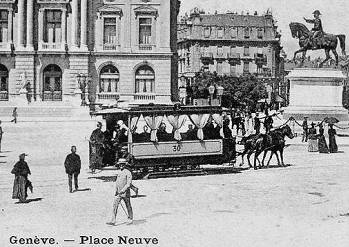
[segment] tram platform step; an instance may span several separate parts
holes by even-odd
[[[156,172],[152,172],[148,174],[143,178],[145,179],[154,179],[159,178],[178,177],[197,176],[202,176],[207,175],[207,172],[201,169],[198,169],[194,170],[176,170],[172,171]]]

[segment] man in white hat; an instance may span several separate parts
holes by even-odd
[[[127,209],[128,223],[131,224],[133,220],[133,213],[131,204],[130,199],[130,188],[132,181],[132,174],[128,169],[124,169],[128,166],[127,160],[125,159],[119,159],[118,163],[117,163],[120,167],[120,171],[117,175],[116,183],[116,189],[114,202],[113,207],[113,211],[112,218],[110,222],[106,223],[110,225],[115,225],[118,207],[122,200],[124,201]]]

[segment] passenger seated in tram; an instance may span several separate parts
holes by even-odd
[[[186,138],[184,139],[189,140],[197,140],[197,128],[194,128],[192,124],[189,124],[188,127],[188,131],[186,133]]]
[[[157,132],[157,137],[159,142],[170,141],[173,139],[171,135],[172,134],[167,133],[166,129],[166,125],[165,123],[161,123]]]
[[[135,134],[136,138],[136,142],[150,142],[150,138],[149,127],[146,125],[144,125],[143,128],[143,133],[137,134]]]

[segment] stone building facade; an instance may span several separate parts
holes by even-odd
[[[177,95],[176,33],[177,17],[180,4],[178,0],[0,0],[0,75],[1,79],[0,90],[0,105],[15,105],[21,97],[21,93],[25,92],[27,97],[34,104],[50,104],[75,103],[79,104],[82,92],[90,93],[85,97],[97,103],[113,103],[117,100],[137,102],[171,102],[171,95]]]
[[[266,78],[276,77],[279,72],[279,60],[281,48],[280,43],[280,35],[277,30],[272,14],[268,12],[262,15],[258,15],[256,11],[253,16],[248,14],[243,15],[239,15],[235,13],[217,14],[205,14],[205,12],[196,8],[191,11],[190,15],[185,16],[178,22],[178,55],[179,77],[186,77],[188,82],[194,77],[197,72],[204,71],[216,72],[220,75],[229,75],[238,76],[246,74],[254,74],[259,77]]]

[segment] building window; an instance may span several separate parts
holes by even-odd
[[[204,36],[205,38],[209,38],[210,36],[210,30],[211,32],[210,27],[205,27],[204,30]]]
[[[61,21],[62,11],[60,10],[46,10],[45,13],[44,37],[44,42],[49,43],[61,43],[62,27],[62,19]]]
[[[109,45],[113,47],[118,43],[117,36],[117,18],[115,17],[107,17],[109,18],[104,18],[104,38],[103,36],[104,41],[104,45]]]
[[[0,10],[0,43],[9,41],[8,40],[7,38],[8,32],[8,11],[6,10]]]
[[[217,54],[219,57],[223,57],[223,47],[222,46],[218,46],[217,49]]]
[[[43,93],[44,95],[43,100],[48,101],[58,101],[62,100],[62,71],[59,66],[55,65],[49,65],[44,69],[43,76]]]
[[[231,28],[231,38],[237,38],[238,34],[238,30],[235,26],[234,28]]]
[[[217,64],[217,73],[218,75],[222,75],[223,71],[223,63],[220,61],[218,61]]]
[[[246,74],[248,74],[250,72],[249,69],[249,62],[248,61],[244,61],[243,69],[243,73]]]
[[[244,30],[244,38],[247,38],[245,39],[250,38],[250,28],[246,27]]]
[[[0,64],[0,101],[7,101],[8,99],[8,83],[9,73],[6,67],[5,66]]]
[[[224,33],[224,29],[222,28],[218,28],[217,33],[217,37],[221,39],[222,37],[223,39]]]
[[[236,65],[230,65],[230,74],[234,76],[236,75]]]
[[[152,42],[152,18],[140,18],[139,21],[139,44],[151,44]]]
[[[154,93],[155,91],[155,74],[152,68],[146,65],[144,65],[137,69],[135,76],[135,92],[138,93]]]
[[[103,67],[100,73],[100,85],[99,85],[101,94],[102,93],[113,93],[118,92],[119,76],[119,72],[115,66],[111,65],[106,65],[108,66]]]
[[[257,35],[258,40],[259,39],[263,39],[263,29],[261,28],[259,28],[257,32],[258,32]]]
[[[246,46],[244,48],[244,56],[249,56],[250,55],[249,48],[250,47]]]

